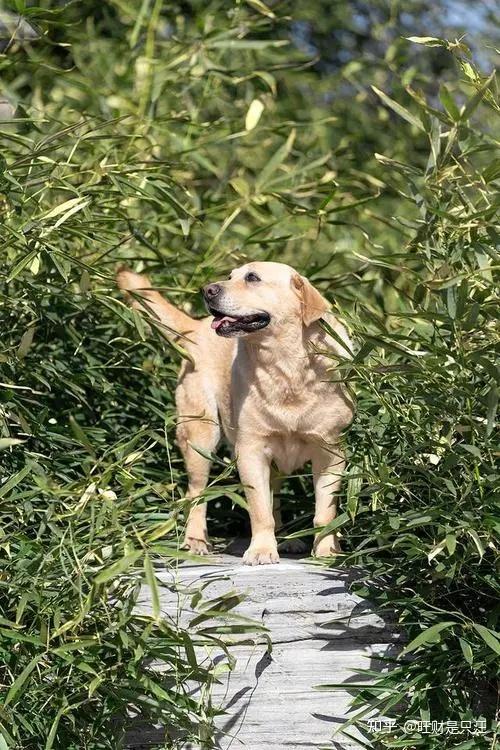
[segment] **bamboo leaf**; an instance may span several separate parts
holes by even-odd
[[[44,654],[37,654],[24,668],[13,682],[8,691],[3,705],[5,707],[12,703],[30,676],[33,671],[44,657]]]
[[[452,621],[447,621],[438,623],[426,629],[415,638],[405,647],[401,653],[401,655],[405,655],[418,648],[429,643],[434,643],[439,641],[441,632],[456,625],[456,622]]]
[[[13,489],[31,472],[31,465],[26,464],[23,468],[9,478],[5,483],[0,486],[0,498],[4,497]]]
[[[0,451],[5,450],[16,445],[19,445],[24,443],[26,441],[16,438],[0,438]]]
[[[396,101],[392,99],[379,89],[372,85],[371,88],[383,102],[387,106],[397,114],[422,132],[424,129],[421,121],[400,104]]]
[[[460,121],[464,122],[468,120],[479,104],[483,99],[495,76],[495,70],[478,89],[476,92],[467,103],[463,109],[460,116]]]
[[[481,560],[485,553],[485,549],[477,532],[473,529],[468,529],[467,532],[474,542],[476,546],[479,553]]]
[[[264,15],[270,18],[275,18],[275,14],[268,8],[262,0],[246,0],[246,2],[257,10]]]
[[[257,178],[256,183],[256,190],[262,190],[268,182],[271,176],[281,163],[286,159],[292,148],[296,136],[296,132],[293,128],[287,139],[283,145],[279,147],[277,151],[271,156],[266,165]]]
[[[32,325],[27,328],[22,337],[17,351],[17,356],[21,359],[25,357],[29,350],[31,346],[33,341],[34,335],[36,329],[34,325]]]
[[[137,550],[124,556],[119,560],[103,570],[95,577],[95,583],[98,585],[105,583],[111,580],[126,572],[142,555],[142,550]]]
[[[471,665],[473,664],[473,652],[471,647],[469,643],[463,639],[459,637],[459,641],[462,652],[467,663]]]
[[[491,630],[479,624],[473,623],[473,627],[476,631],[490,648],[491,650],[500,655],[500,635],[494,631]]]
[[[65,710],[62,706],[56,714],[48,735],[45,745],[45,750],[51,750],[54,742],[56,738],[57,731],[61,717],[64,715]]]
[[[146,580],[148,585],[151,598],[153,617],[158,621],[161,617],[160,599],[158,585],[152,564],[149,555],[146,553],[144,557],[144,569]]]
[[[245,129],[249,131],[253,130],[257,125],[259,121],[264,110],[264,106],[260,100],[254,99],[251,103],[248,109],[245,120]]]

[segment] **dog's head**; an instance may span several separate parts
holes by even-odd
[[[310,282],[288,265],[271,262],[252,262],[234,270],[228,280],[220,281],[209,284],[203,288],[203,294],[208,310],[214,317],[212,325],[218,335],[228,337],[250,335],[266,329],[271,330],[295,321],[307,326],[322,317],[330,307],[328,302]]]

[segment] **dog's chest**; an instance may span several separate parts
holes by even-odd
[[[329,442],[335,440],[340,432],[350,421],[352,410],[345,402],[343,390],[338,382],[332,382],[331,375],[319,357],[313,360],[297,357],[293,360],[264,362],[257,367],[244,356],[237,356],[234,363],[232,385],[232,424],[239,435],[251,436],[253,440],[261,438],[267,445],[272,446],[273,459],[281,458],[284,465],[293,464],[294,469],[309,459],[301,457],[308,451],[303,447],[325,441]]]
[[[290,433],[288,434],[275,434],[268,437],[266,441],[266,449],[270,458],[276,465],[281,473],[289,474],[303,466],[311,459],[313,444],[306,438],[300,436],[296,433]]]
[[[290,443],[294,438],[302,442],[319,437],[326,439],[336,425],[335,406],[337,400],[335,384],[319,382],[317,378],[304,377],[298,382],[288,378],[277,381],[272,378],[263,377],[257,383],[247,384],[247,389],[236,398],[235,413],[237,428],[245,430],[250,428],[258,434],[276,437],[281,436]]]

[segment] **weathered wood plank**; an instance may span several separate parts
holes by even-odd
[[[246,599],[235,609],[239,613],[268,627],[273,647],[269,654],[266,640],[260,636],[253,646],[238,644],[231,648],[236,659],[236,668],[214,689],[213,702],[225,712],[218,720],[218,746],[223,750],[238,748],[245,750],[283,750],[287,748],[354,748],[360,746],[337,734],[332,745],[331,735],[346,719],[350,697],[347,689],[349,682],[363,681],[356,669],[382,668],[376,657],[399,639],[396,629],[369,609],[369,604],[348,592],[350,576],[346,571],[321,567],[295,560],[283,560],[279,565],[250,568],[242,565],[239,558],[222,556],[205,565],[186,564],[181,566],[173,578],[171,571],[158,571],[158,576],[167,587],[175,582],[186,592],[179,598],[172,589],[164,588],[161,598],[162,612],[174,615],[180,602],[182,608],[181,621],[187,623],[192,614],[189,609],[190,592],[202,582],[207,583],[206,596],[212,598],[232,590],[246,594]],[[158,732],[142,730],[139,735],[130,737],[129,747],[138,750],[158,742]],[[326,683],[343,683],[347,687],[333,692],[318,691],[313,687]],[[148,591],[144,589],[140,607],[146,612],[150,609]],[[221,657],[215,653],[207,658]]]

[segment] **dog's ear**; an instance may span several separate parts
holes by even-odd
[[[330,308],[330,304],[310,282],[304,277],[298,274],[294,274],[292,278],[292,286],[298,295],[301,301],[302,311],[302,317],[304,325],[307,326],[320,319]]]

